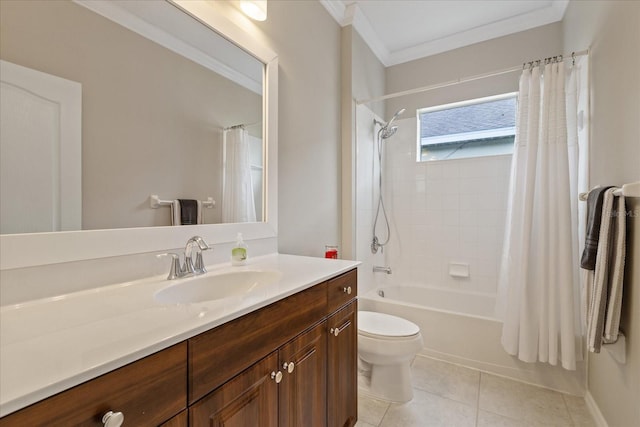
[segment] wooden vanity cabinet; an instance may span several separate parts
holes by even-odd
[[[189,340],[190,406],[189,426],[194,427],[208,426],[297,427],[353,427],[357,420],[357,335],[356,314],[357,272],[353,270],[207,332]]]
[[[356,303],[357,280],[356,269],[335,278],[316,285],[161,351],[6,416],[0,419],[0,427],[27,426],[102,426],[102,417],[108,410],[122,412],[125,417],[124,426],[199,427],[207,426],[244,427],[353,427],[357,419],[357,346]]]

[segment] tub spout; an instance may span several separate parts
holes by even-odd
[[[373,266],[373,271],[374,273],[379,272],[383,272],[387,274],[392,274],[392,271],[390,267],[377,266]]]

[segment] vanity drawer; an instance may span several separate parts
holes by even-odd
[[[157,426],[186,408],[187,372],[186,368],[187,344],[183,342],[53,396],[0,419],[0,426],[102,426],[102,417],[107,411],[122,412],[125,419],[124,425],[137,426]]]
[[[328,308],[327,312],[328,314],[332,313],[355,298],[357,294],[357,270],[355,269],[330,280],[327,282],[328,302]]]
[[[189,344],[189,404],[191,404],[281,346],[293,338],[301,331],[306,329],[326,316],[327,299],[326,282],[324,282],[215,328],[188,340]]]

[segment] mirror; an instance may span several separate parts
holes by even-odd
[[[260,239],[277,249],[277,183],[278,179],[277,160],[278,110],[278,56],[267,46],[263,35],[255,25],[243,17],[226,2],[211,2],[207,0],[168,0],[162,1],[90,2],[94,4],[108,4],[137,3],[151,6],[168,3],[190,16],[189,25],[203,25],[219,34],[257,59],[264,65],[262,72],[263,90],[262,104],[263,122],[263,209],[264,217],[262,222],[244,223],[228,223],[208,225],[162,226],[81,231],[10,234],[0,235],[0,270],[34,267],[45,265],[153,252],[175,248],[182,248],[187,239],[196,234],[202,236],[210,244],[220,244],[235,241],[236,233],[241,231],[246,240]],[[0,5],[7,3],[3,0]]]
[[[172,225],[172,202],[176,199],[193,199],[204,201],[201,211],[203,224],[264,221],[264,202],[263,89],[264,64],[173,4],[165,1],[132,1],[86,2],[2,1],[0,59],[26,68],[15,72],[32,75],[31,80],[43,77],[73,84],[78,107],[71,108],[48,95],[42,96],[30,86],[16,88],[13,82],[3,82],[2,111],[20,110],[8,120],[3,116],[2,145],[2,234],[165,226]],[[26,111],[41,119],[45,127],[60,118],[62,125],[78,130],[81,144],[69,145],[70,138],[45,138],[42,131],[33,133],[36,121],[32,116],[25,117],[21,128],[18,119]],[[236,215],[227,209],[232,203],[253,211],[254,215]],[[247,147],[241,159],[232,155],[237,143]],[[14,135],[18,148],[6,148],[8,135]],[[66,133],[55,124],[47,134]],[[233,180],[239,175],[245,178],[240,187]],[[20,98],[20,88],[29,100]],[[62,113],[55,108],[62,104]]]

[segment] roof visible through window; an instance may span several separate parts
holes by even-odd
[[[507,154],[512,152],[515,133],[516,107],[516,93],[512,93],[492,97],[484,98],[422,109],[418,111],[419,125],[419,161],[437,160]]]

